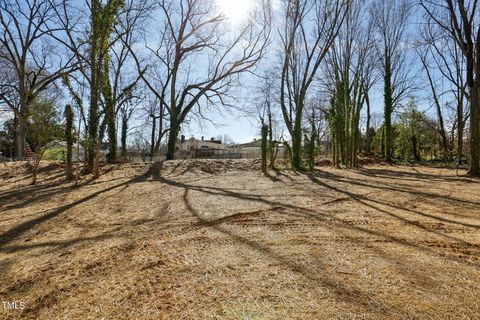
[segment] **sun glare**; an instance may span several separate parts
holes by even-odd
[[[254,0],[216,0],[219,7],[220,12],[222,12],[228,20],[229,20],[233,23],[239,23],[248,17],[249,11],[253,10],[254,4]]]

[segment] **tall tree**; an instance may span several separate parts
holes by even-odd
[[[329,63],[328,68],[331,79],[336,82],[329,86],[333,88],[331,94],[333,98],[332,111],[332,125],[337,129],[332,131],[332,139],[339,156],[335,158],[348,167],[356,166],[360,132],[359,123],[361,110],[366,99],[366,91],[371,84],[367,82],[373,77],[366,72],[373,72],[373,68],[368,68],[368,59],[372,52],[372,25],[369,21],[364,0],[353,0],[348,10],[345,20],[340,30],[338,38],[328,56]]]
[[[280,92],[280,104],[285,124],[292,138],[292,167],[298,170],[301,166],[302,132],[302,123],[304,116],[305,102],[310,88],[315,79],[318,70],[328,51],[336,37],[344,19],[350,1],[327,0],[323,1],[301,0],[284,0],[282,8],[283,27],[279,31],[282,43],[281,57],[282,61]]]
[[[263,173],[266,174],[267,172],[267,164],[268,144],[268,135],[269,129],[268,125],[264,123],[264,119],[262,119],[261,134],[261,157],[262,163],[261,168]]]
[[[207,105],[226,105],[225,96],[232,85],[243,74],[252,70],[265,53],[270,32],[270,12],[268,6],[261,6],[260,10],[254,11],[237,32],[226,32],[224,23],[225,17],[216,10],[214,2],[205,0],[180,0],[176,1],[162,0],[159,4],[161,17],[166,23],[167,28],[160,37],[159,52],[165,52],[157,57],[165,66],[168,76],[163,86],[167,86],[165,98],[169,115],[169,133],[166,158],[171,160],[175,157],[177,138],[182,125],[195,109],[200,113]],[[202,67],[197,61],[203,61]],[[269,3],[262,0],[262,4]]]
[[[269,168],[274,168],[277,150],[276,145],[277,142],[274,139],[274,131],[276,126],[275,115],[274,113],[275,109],[273,105],[277,96],[274,91],[275,87],[274,86],[276,82],[275,73],[271,71],[271,67],[263,67],[267,69],[260,78],[261,82],[257,85],[258,93],[252,96],[254,102],[252,103],[256,108],[255,112],[258,113],[258,118],[260,121],[261,127],[266,126],[268,129],[267,147],[268,151],[268,164]],[[246,111],[250,116],[253,111],[247,109]]]
[[[136,72],[136,68],[130,64],[134,62],[131,56],[130,48],[136,43],[136,37],[139,29],[143,27],[148,12],[152,6],[149,1],[127,0],[123,0],[124,4],[118,14],[118,17],[115,22],[111,21],[112,29],[112,36],[114,39],[109,47],[108,62],[104,64],[104,70],[105,78],[102,93],[105,103],[105,115],[108,128],[108,149],[107,160],[111,163],[115,161],[117,149],[117,117],[120,110],[124,110],[122,117],[123,125],[128,121],[129,106],[127,105],[130,101],[139,99],[137,85],[142,75],[143,71]]]
[[[96,161],[104,133],[107,128],[111,136],[115,136],[114,143],[116,142],[115,121],[115,103],[113,89],[110,81],[111,47],[118,42],[119,38],[114,31],[114,25],[118,22],[118,18],[124,5],[124,0],[91,0],[83,7],[73,6],[70,0],[62,0],[60,5],[54,8],[57,23],[63,32],[55,38],[62,43],[74,57],[77,65],[76,74],[70,74],[68,81],[64,81],[75,103],[82,112],[82,117],[86,125],[86,135],[84,142],[86,153],[86,159],[85,172],[90,173],[96,170]],[[88,96],[88,108],[83,108],[84,100]],[[85,15],[86,10],[89,14]]]
[[[97,170],[96,160],[103,137],[104,127],[108,125],[110,137],[113,139],[112,143],[116,150],[115,115],[115,106],[109,77],[110,49],[112,45],[111,37],[114,24],[120,9],[123,4],[123,0],[109,0],[104,4],[99,0],[91,0],[91,26],[89,42],[90,46],[90,52],[89,57],[90,65],[90,100],[88,124],[87,155],[87,172],[92,172],[92,170]],[[99,125],[99,106],[102,93],[103,95],[105,110],[105,120],[106,124]]]
[[[365,128],[366,128],[366,133],[365,150],[367,154],[371,155],[371,145],[375,130],[372,126],[372,108],[370,95],[374,85],[376,85],[380,79],[381,73],[378,72],[378,68],[376,67],[377,61],[376,56],[370,53],[371,54],[367,54],[366,59],[364,62],[363,70],[361,78],[362,90],[364,94],[366,110],[366,116],[367,116]]]
[[[373,19],[379,41],[377,43],[378,55],[381,59],[382,63],[384,86],[384,103],[385,157],[388,162],[392,161],[393,141],[392,118],[392,114],[401,101],[411,92],[413,83],[410,76],[412,65],[408,58],[407,28],[411,15],[413,6],[410,0],[374,0],[372,7],[372,11]]]

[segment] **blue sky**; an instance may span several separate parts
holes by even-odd
[[[196,121],[184,125],[182,129],[182,133],[189,137],[193,136],[199,138],[203,136],[206,138],[228,135],[237,143],[243,143],[251,141],[259,136],[259,124],[255,113],[241,112],[233,108],[224,107],[219,107],[218,111],[208,113],[209,118],[214,124],[208,121],[203,121],[200,123]],[[255,0],[217,0],[221,9],[222,7],[225,11],[233,29],[237,27],[246,16],[245,10],[247,10]],[[252,105],[255,101],[252,90],[238,90],[236,99],[234,105],[247,105],[247,109],[254,110]],[[380,82],[374,89],[371,95],[373,113],[381,113],[383,108],[382,83]],[[425,100],[419,100],[420,110],[428,110],[429,115],[434,115],[433,110],[429,108],[429,102]],[[274,52],[275,44],[273,44],[267,56],[266,60],[271,62],[276,58]],[[0,112],[0,122],[9,116],[4,113]],[[418,9],[413,20],[418,21],[421,17]],[[138,126],[145,119],[135,121],[131,126]],[[417,25],[413,22],[409,29],[414,32]],[[278,3],[274,0],[274,7],[278,9]],[[419,95],[424,95],[426,92],[418,92]],[[362,114],[365,119],[365,107]],[[276,29],[272,32],[276,34]],[[312,86],[311,90],[315,90]]]
[[[237,142],[247,142],[252,140],[259,135],[259,126],[253,115],[250,119],[233,110],[218,118],[218,124],[225,124],[220,126],[214,126],[206,123],[201,129],[195,125],[190,126],[188,130],[188,135],[201,136],[217,136],[221,134],[228,134]],[[429,97],[430,89],[424,75],[418,58],[414,52],[411,52],[411,62],[415,65],[412,71],[415,75],[415,80],[418,84],[419,88],[413,94],[419,110],[423,111],[429,116],[436,119],[437,115]],[[371,112],[377,121],[382,118],[383,110],[383,82],[380,80],[370,93],[371,105],[372,109]],[[423,11],[417,7],[414,11],[410,21],[410,25],[407,28],[408,37],[407,44],[414,47],[418,33],[418,29],[423,20]],[[437,83],[439,93],[448,89],[448,81],[444,80]],[[366,118],[366,106],[363,107],[362,114],[361,126],[365,126]],[[442,95],[440,99],[443,106],[451,97]],[[271,61],[275,59],[275,55],[271,52],[266,59]],[[448,115],[444,114],[445,120],[448,122]],[[312,86],[309,91],[314,92],[315,88]],[[435,76],[438,76],[438,72],[432,71]],[[275,44],[270,49],[274,51]],[[395,111],[401,113],[401,108]],[[409,100],[406,96],[405,103]],[[238,101],[242,100],[241,95]],[[224,2],[230,0],[220,0]],[[237,2],[242,2],[242,0],[237,0]],[[394,114],[394,119],[397,115],[398,114]],[[252,0],[243,0],[247,2]]]
[[[193,122],[187,126],[183,126],[182,133],[189,137],[192,136],[199,138],[202,136],[209,137],[215,137],[220,135],[227,134],[237,143],[242,143],[249,142],[259,137],[259,129],[258,118],[254,112],[251,112],[249,117],[248,112],[240,112],[232,108],[224,110],[221,114],[211,113],[210,119],[217,125],[213,125],[207,121],[204,121],[200,124]],[[231,22],[232,29],[238,26],[246,16],[237,10],[248,8],[256,0],[216,0],[220,5],[220,9],[227,7],[226,9],[232,16],[226,16]],[[265,65],[270,65],[274,64],[278,57],[274,51],[278,46],[279,40],[277,37],[278,33],[277,28],[279,26],[274,23],[272,33],[273,37],[275,38],[270,46],[270,50],[267,54],[259,69],[266,69]],[[372,113],[379,113],[383,110],[382,85],[380,82],[371,93]],[[246,104],[248,109],[254,109],[255,99],[252,99],[253,94],[248,90],[239,90],[237,96],[236,105]],[[274,14],[278,14],[280,5],[278,0],[273,0]],[[279,106],[276,105],[277,118],[279,118],[280,126],[283,126]],[[313,84],[310,89],[310,93],[314,93],[315,89]],[[231,9],[237,9],[236,13]],[[229,5],[235,8],[228,8]],[[254,91],[256,89],[249,89]]]

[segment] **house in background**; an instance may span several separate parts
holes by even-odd
[[[255,139],[251,142],[242,144],[233,145],[230,149],[230,152],[236,154],[240,154],[240,158],[251,158],[249,159],[261,158],[261,139]],[[277,151],[277,159],[283,159],[284,155],[284,148],[282,143],[274,140],[274,145]]]
[[[221,140],[215,140],[213,137],[209,140],[204,140],[204,136],[199,140],[193,137],[187,140],[186,140],[184,135],[182,135],[180,140],[180,144],[177,153],[177,158],[221,158],[228,150],[227,146],[223,145]]]
[[[252,142],[227,146],[220,140],[216,140],[212,138],[206,141],[203,136],[200,140],[193,137],[187,140],[183,134],[179,141],[176,158],[180,159],[184,159],[188,158],[193,159],[238,159],[242,158],[253,159],[261,158],[261,140],[254,139]],[[277,153],[277,159],[284,159],[284,147],[282,143],[278,141],[274,141],[274,145]]]

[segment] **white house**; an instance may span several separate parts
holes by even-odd
[[[178,151],[180,157],[196,157],[201,155],[205,157],[216,154],[225,153],[228,148],[219,140],[215,140],[213,137],[209,140],[204,140],[203,136],[200,141],[193,137],[185,141],[185,136],[182,135],[181,138]]]

